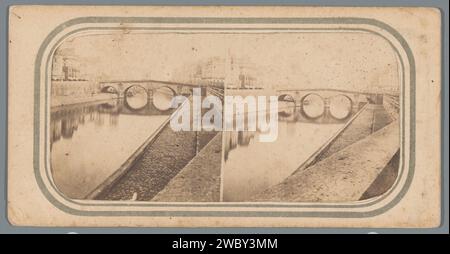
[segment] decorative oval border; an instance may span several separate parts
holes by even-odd
[[[176,18],[164,17],[82,17],[67,21],[54,29],[46,38],[39,49],[35,63],[34,137],[33,158],[35,177],[42,192],[51,203],[61,210],[74,215],[85,216],[215,216],[220,217],[227,216],[248,217],[323,217],[346,218],[371,217],[385,212],[397,204],[407,192],[414,176],[415,156],[415,62],[411,49],[405,39],[392,27],[378,20],[362,18],[211,18],[189,17]],[[409,66],[409,99],[410,104],[409,145],[409,169],[404,184],[398,194],[385,205],[374,210],[361,212],[337,211],[219,211],[182,211],[178,210],[148,211],[89,211],[76,209],[61,202],[47,188],[40,170],[40,155],[39,146],[40,136],[41,82],[41,65],[45,50],[50,42],[66,28],[84,23],[139,23],[170,24],[268,24],[290,24],[367,25],[377,27],[393,36],[401,46],[406,55]],[[140,207],[140,206],[173,207],[228,207],[267,208],[274,207],[303,208],[355,208],[365,206],[371,206],[385,198],[395,189],[401,178],[404,170],[402,170],[393,186],[387,193],[365,204],[329,205],[323,204],[309,205],[302,205],[298,203],[287,205],[272,203],[232,204],[234,203],[190,205],[172,204],[167,205],[152,203],[126,204],[116,202],[112,204],[102,204],[107,206]],[[394,44],[380,33],[366,29],[365,32],[370,32],[382,37],[390,44],[397,53],[403,69],[402,97],[405,93],[405,75],[403,58]],[[61,195],[63,199],[78,206],[93,206],[93,204],[85,204],[68,199]],[[405,135],[405,114],[402,114],[401,134]],[[405,149],[403,140],[401,151],[403,161]],[[284,30],[279,28],[271,28],[271,30]],[[404,110],[404,100],[402,100],[402,110]]]

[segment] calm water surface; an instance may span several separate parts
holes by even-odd
[[[254,195],[266,189],[271,186],[279,183],[291,174],[342,127],[344,124],[322,124],[299,122],[290,122],[279,119],[278,126],[278,139],[274,142],[269,143],[259,142],[259,132],[224,132],[225,150],[223,168],[223,201],[247,201]]]
[[[162,114],[153,108],[146,108],[136,111],[125,108],[122,99],[114,99],[106,102],[77,105],[52,110],[51,119],[51,167],[54,182],[62,193],[71,198],[80,199],[86,196],[122,165],[139,146],[154,133],[169,116],[168,114]]]

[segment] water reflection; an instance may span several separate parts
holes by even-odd
[[[323,99],[320,95],[311,93],[313,94],[306,95],[301,102],[303,111],[305,115],[306,116],[310,118],[317,118],[323,115],[325,111],[325,103]]]
[[[124,163],[129,157],[169,116],[171,112],[161,112],[151,107],[147,107],[138,111],[133,111],[126,107],[123,99],[114,99],[109,101],[70,106],[52,109],[50,123],[51,168],[53,179],[59,190],[70,198],[82,199],[86,196]]]
[[[157,108],[161,110],[168,110],[171,106],[172,98],[174,97],[175,93],[173,90],[168,87],[163,87],[156,89],[154,96],[153,103],[153,105]]]
[[[337,95],[339,96],[332,97],[330,100],[330,104],[329,109],[330,107],[330,113],[334,118],[339,119],[344,119],[348,117],[351,113],[353,104],[350,98],[344,95]]]
[[[248,201],[251,197],[267,188],[280,182],[291,174],[306,160],[341,128],[344,123],[319,124],[311,122],[301,122],[298,113],[298,108],[294,107],[285,107],[279,112],[278,133],[278,137],[275,142],[267,143],[259,142],[259,138],[260,132],[224,132],[223,196],[223,201]],[[284,105],[294,105],[288,103]]]
[[[125,94],[125,101],[129,107],[136,110],[141,109],[147,105],[148,103],[148,99],[149,97],[146,89],[141,86],[137,85],[133,85],[128,88],[127,89],[124,94]]]

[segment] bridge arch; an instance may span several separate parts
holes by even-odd
[[[178,95],[176,90],[172,87],[169,85],[163,85],[161,86],[160,86],[155,89],[155,91],[161,89],[166,89],[166,88],[170,90],[174,95]]]
[[[325,101],[323,97],[317,93],[312,92],[304,95],[301,99],[301,112],[304,117],[311,119],[315,119],[320,117],[324,115],[326,106]],[[312,105],[310,101],[310,100],[315,98],[316,103],[318,103],[318,105]]]
[[[295,102],[295,101],[294,97],[290,94],[282,94],[278,96],[278,101],[282,101]]]
[[[173,98],[179,94],[172,87],[168,86],[161,86],[153,90],[152,100],[153,106],[157,109],[161,111],[166,111],[170,109],[171,109],[171,103]]]
[[[99,106],[101,109],[105,109],[107,110],[115,108],[117,108],[119,103],[119,100],[115,100],[111,101],[111,100],[100,104]]]
[[[288,118],[295,114],[296,112],[296,102],[294,98],[291,94],[283,94],[278,96],[278,103],[279,101],[278,107],[279,107],[278,111],[279,117],[284,118]]]
[[[118,89],[117,88],[117,87],[111,85],[107,85],[103,87],[102,87],[100,91],[102,93],[107,93],[118,94],[116,95],[120,96],[120,93]]]
[[[345,94],[339,94],[329,98],[329,110],[331,117],[332,117],[337,120],[343,120],[351,116],[354,103],[354,102],[351,97]],[[345,98],[349,104],[347,110],[338,107],[341,106],[346,106],[344,105],[334,105],[336,102],[336,98],[340,98],[338,97]],[[336,103],[346,103],[341,101]]]
[[[133,111],[134,110],[140,110],[144,108],[148,105],[148,99],[149,95],[147,90],[148,89],[143,86],[138,84],[135,84],[128,86],[124,91],[123,95],[124,99],[124,105],[129,109]],[[137,89],[141,90],[140,93],[143,93],[144,98],[137,99],[136,101],[132,101],[135,94],[131,94],[133,90],[130,89]]]

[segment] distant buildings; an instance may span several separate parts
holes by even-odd
[[[51,91],[51,96],[87,96],[97,92],[97,85],[93,82],[89,81],[85,71],[83,71],[81,61],[73,54],[73,50],[70,48],[63,48],[56,51],[53,57],[51,78],[52,82]]]
[[[53,58],[52,71],[52,80],[61,81],[85,81],[87,78],[85,74],[81,70],[81,64],[77,57],[73,55],[72,51],[69,47],[64,49],[58,49],[55,53]]]
[[[257,82],[255,68],[251,63],[243,59],[231,57],[227,59],[219,57],[212,57],[198,63],[186,65],[175,72],[172,76],[172,81],[214,86],[218,86],[222,87],[225,86],[232,89],[251,89],[257,87]]]

